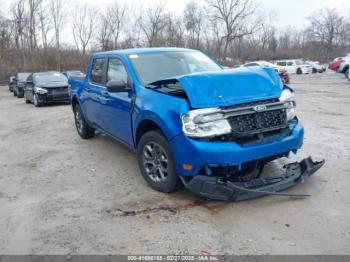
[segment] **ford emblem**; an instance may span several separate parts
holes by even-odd
[[[254,107],[254,110],[257,112],[261,112],[266,110],[266,105],[258,105]]]

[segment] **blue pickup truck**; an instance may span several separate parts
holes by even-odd
[[[137,153],[139,167],[144,178],[153,189],[163,192],[172,192],[182,186],[207,199],[230,201],[238,201],[270,194],[277,195],[293,195],[279,191],[298,184],[315,172],[323,165],[325,161],[315,162],[310,158],[286,165],[281,175],[274,176],[263,174],[263,168],[269,162],[282,157],[288,157],[291,152],[296,153],[303,143],[304,130],[295,113],[294,91],[283,83],[273,69],[260,67],[225,69],[214,60],[200,51],[176,48],[144,48],[94,53],[89,58],[85,78],[69,80],[71,102],[78,134],[84,139],[93,138],[96,130],[105,133],[125,144]]]

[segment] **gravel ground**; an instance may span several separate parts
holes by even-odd
[[[326,158],[326,164],[311,180],[288,191],[311,193],[311,197],[304,199],[293,199],[273,196],[237,203],[223,203],[202,201],[185,190],[166,195],[156,192],[147,186],[138,169],[136,158],[130,150],[106,136],[100,135],[91,140],[81,140],[76,132],[70,107],[66,105],[50,106],[39,108],[24,103],[23,99],[14,98],[3,86],[0,90],[0,254],[202,254],[277,254],[350,254],[350,173],[350,111],[350,85],[342,75],[333,73],[292,76],[292,86],[296,91],[299,118],[303,121],[306,131],[305,143],[297,158],[311,155],[316,159]]]

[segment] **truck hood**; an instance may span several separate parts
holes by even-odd
[[[256,67],[252,68],[239,68],[224,70],[209,72],[204,72],[180,76],[174,78],[179,82],[186,93],[192,108],[220,107],[229,106],[266,99],[277,98],[281,95],[283,85],[280,78],[273,68],[261,68]]]
[[[66,81],[61,81],[63,82],[59,81],[61,82],[52,82],[38,83],[37,86],[39,87],[46,88],[50,89],[48,88],[66,87],[68,86],[68,82]]]

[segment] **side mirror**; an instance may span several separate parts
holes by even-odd
[[[121,92],[125,92],[129,91],[128,85],[122,80],[110,80],[112,81],[108,81],[106,85],[108,93],[109,92],[114,93]]]

